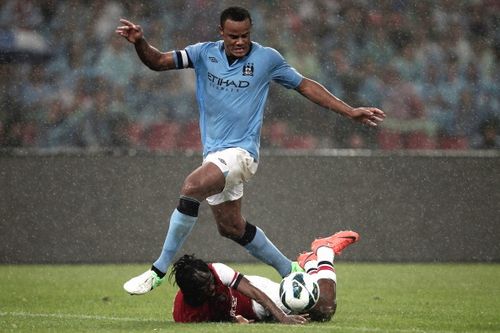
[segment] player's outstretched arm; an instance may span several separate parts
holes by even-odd
[[[374,107],[363,107],[353,108],[329,92],[324,86],[317,82],[308,78],[304,78],[301,83],[296,89],[301,94],[313,102],[321,106],[338,113],[363,124],[375,127],[385,119],[385,113],[381,110]]]
[[[288,315],[281,310],[265,293],[251,284],[247,278],[243,277],[238,285],[237,290],[243,294],[258,302],[260,304],[272,314],[280,323],[289,324],[302,324],[307,323],[308,319],[308,315]]]
[[[119,35],[123,37],[128,41],[134,45],[137,53],[142,62],[151,69],[157,71],[169,70],[175,68],[175,63],[173,57],[173,52],[160,52],[159,50],[152,46],[145,40],[143,30],[141,26],[133,23],[125,19],[120,19],[121,26],[118,26],[115,31]]]

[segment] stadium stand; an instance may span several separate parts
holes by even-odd
[[[270,117],[269,130],[263,129],[263,146],[296,149],[336,148],[423,149],[500,149],[500,69],[500,2],[492,0],[463,1],[319,0],[315,1],[242,1],[251,9],[254,20],[253,40],[276,48],[301,72],[321,82],[341,98],[354,105],[373,105],[385,109],[389,120],[378,130],[359,130],[355,134],[340,120],[330,118],[334,127],[319,124],[326,121],[308,110],[317,107],[306,101],[300,101],[282,89],[272,89],[266,117]],[[220,12],[230,1],[123,1],[77,0],[60,1],[6,0],[0,3],[0,147],[64,148],[75,147],[84,149],[115,146],[158,151],[200,150],[199,132],[195,127],[197,120],[193,75],[188,71],[169,73],[153,73],[140,63],[132,47],[113,33],[120,17],[132,18],[143,26],[148,40],[161,49],[177,49],[197,41],[217,39],[217,20]]]

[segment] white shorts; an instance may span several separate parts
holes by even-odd
[[[279,295],[279,284],[267,278],[262,277],[258,276],[245,276],[255,288],[256,287],[262,291],[281,309],[287,314],[292,312],[284,306],[281,301]],[[272,314],[268,311],[260,304],[252,299],[252,307],[255,313],[259,320],[266,321],[274,321]]]
[[[215,164],[225,176],[225,186],[222,192],[211,196],[206,199],[209,205],[217,205],[224,202],[237,200],[243,196],[243,183],[249,181],[257,171],[258,164],[250,154],[246,150],[239,148],[229,148],[224,150],[211,153],[209,153],[203,161],[203,164],[210,162]]]

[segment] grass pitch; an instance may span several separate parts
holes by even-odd
[[[0,265],[0,332],[225,332],[271,332],[275,333],[316,332],[400,332],[404,333],[423,332],[445,333],[452,332],[500,332],[500,264],[376,264],[339,262],[336,266],[338,278],[338,308],[333,320],[327,323],[311,323],[304,326],[288,326],[277,324],[262,324],[240,325],[227,323],[189,324],[174,324],[171,315],[174,286],[167,282],[158,289],[144,296],[129,296],[122,289],[123,281],[142,272],[149,265]],[[231,266],[249,275],[258,274],[278,280],[277,274],[268,266],[258,264],[246,265],[236,264]]]

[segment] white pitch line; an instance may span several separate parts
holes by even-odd
[[[382,332],[387,333],[385,332],[396,333],[454,333],[457,331],[451,330],[426,330],[414,328],[415,329],[389,329],[385,328],[367,327],[359,327],[343,326],[339,325],[333,328],[336,330],[340,330],[341,332],[345,331],[366,332]],[[325,328],[320,325],[316,325],[313,323],[311,323],[306,326],[311,327],[317,327],[319,331]],[[288,327],[290,329],[302,327],[299,325],[296,326],[292,326]],[[275,324],[278,325],[280,324]]]
[[[411,329],[389,329],[361,327],[355,327],[339,326],[338,328],[342,330],[345,330],[361,332],[383,332],[404,333],[452,333],[456,331],[445,331],[441,330],[437,331],[433,330]]]
[[[161,320],[156,320],[140,318],[120,317],[113,317],[93,315],[74,314],[54,313],[53,314],[49,313],[40,313],[18,312],[0,312],[0,316],[30,317],[53,318],[66,319],[70,318],[75,319],[79,319],[104,320],[118,321],[135,322],[133,321],[142,322],[148,322],[159,321]]]
[[[71,319],[92,320],[105,320],[129,322],[165,322],[161,320],[139,318],[123,317],[113,317],[93,315],[75,314],[53,313],[40,313],[18,312],[0,312],[0,316],[27,317],[36,318],[34,317],[45,318]],[[441,330],[433,330],[411,329],[385,329],[379,328],[338,326],[334,329],[364,332],[381,332],[404,333],[452,333],[455,331]],[[291,328],[297,328],[301,327],[300,325],[288,327]],[[315,326],[317,325],[311,324],[310,326]],[[320,329],[322,326],[318,326]]]

